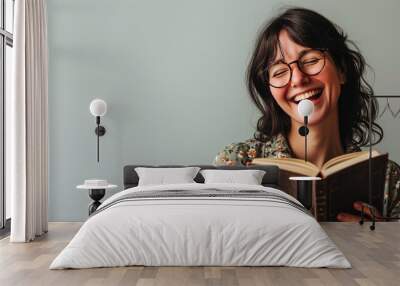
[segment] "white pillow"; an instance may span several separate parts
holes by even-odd
[[[264,176],[266,172],[262,170],[223,170],[208,169],[200,171],[200,172],[204,178],[206,183],[231,183],[242,184],[257,185],[261,185]]]
[[[135,170],[139,177],[138,186],[155,185],[174,184],[195,183],[194,179],[201,168],[197,167],[189,167],[167,168],[136,167]]]

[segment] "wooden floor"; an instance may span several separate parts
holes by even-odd
[[[352,264],[353,268],[348,270],[334,269],[314,269],[279,267],[132,267],[89,269],[83,270],[48,270],[48,266],[55,257],[59,253],[80,227],[81,223],[50,223],[48,234],[32,243],[24,244],[10,244],[8,237],[0,241],[0,286],[35,285],[66,285],[70,286],[81,285],[130,285],[143,286],[164,285],[168,286],[191,285],[225,285],[229,286],[242,285],[256,286],[267,285],[382,285],[400,285],[400,222],[378,223],[377,228],[374,232],[369,230],[368,225],[360,226],[354,223],[323,223],[323,227],[343,252]]]

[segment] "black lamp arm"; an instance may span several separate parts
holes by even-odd
[[[97,136],[97,160],[99,163],[99,137],[104,135],[106,132],[106,130],[103,125],[102,127],[100,124],[100,116],[96,116],[96,123],[97,127],[95,129],[95,133]]]
[[[308,127],[307,129],[308,121],[308,116],[304,116],[304,124],[306,132],[305,133],[305,137],[304,135],[305,139],[305,162],[307,162],[307,139]]]

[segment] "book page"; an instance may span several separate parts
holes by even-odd
[[[360,152],[356,152],[347,154],[340,156],[337,157],[330,160],[325,164],[324,165],[322,170],[321,171],[321,176],[326,177],[335,173],[341,170],[349,167],[363,161],[369,160],[369,151],[362,151]],[[376,150],[372,150],[372,158],[376,157],[380,155]],[[352,156],[349,155],[354,155]]]
[[[305,162],[304,160],[293,158],[256,158],[252,160],[252,164],[257,165],[275,165],[284,170],[298,174],[309,176],[316,176],[320,173],[318,167],[313,164],[309,162]]]
[[[321,169],[327,169],[332,166],[339,163],[350,159],[361,155],[359,154],[363,152],[352,152],[354,153],[349,153],[338,156],[331,159],[324,163]]]

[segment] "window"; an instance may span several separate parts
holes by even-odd
[[[5,179],[5,149],[5,111],[6,97],[11,91],[11,68],[13,63],[12,60],[13,34],[14,10],[14,0],[0,0],[0,64],[1,62],[0,71],[0,228],[4,229],[5,225],[9,225],[9,219],[11,215],[10,208],[10,194],[6,193],[5,182],[4,177]]]

